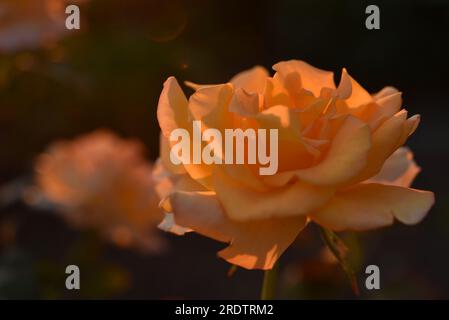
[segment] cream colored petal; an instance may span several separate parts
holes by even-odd
[[[368,183],[379,183],[383,184],[399,186],[404,187],[409,187],[412,183],[417,174],[420,172],[420,167],[418,167],[413,159],[413,155],[411,151],[406,147],[401,147],[392,154],[385,162],[380,172],[375,176],[366,181]]]
[[[216,240],[229,243],[227,248],[219,252],[219,256],[231,263],[249,269],[270,269],[279,257],[293,241],[306,224],[306,217],[301,217],[254,221],[249,223],[235,222],[228,219],[224,213],[221,205],[213,192],[176,192],[165,201],[170,202],[169,206],[172,210],[177,223],[205,236],[212,238]]]
[[[415,224],[421,221],[430,209],[434,202],[434,195],[432,192],[387,185],[377,184],[359,184],[335,195],[329,203],[320,210],[311,215],[312,220],[319,224],[336,231],[351,230],[366,230],[391,225],[395,218],[405,224]]]
[[[273,68],[277,73],[280,78],[286,79],[289,74],[299,74],[300,83],[303,88],[313,93],[315,97],[319,97],[323,88],[328,88],[335,89],[335,84],[333,78],[333,72],[322,70],[314,67],[303,61],[297,60],[290,60],[288,61],[280,62],[274,65]]]
[[[236,89],[239,88],[244,90],[250,93],[263,93],[266,83],[267,79],[269,75],[267,70],[260,66],[256,66],[248,70],[241,72],[232,78],[230,81]]]

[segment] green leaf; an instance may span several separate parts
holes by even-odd
[[[356,274],[353,267],[349,261],[348,256],[349,251],[344,242],[332,231],[323,227],[318,226],[323,240],[328,247],[334,255],[343,269],[349,279],[352,289],[355,295],[358,296],[360,295]]]

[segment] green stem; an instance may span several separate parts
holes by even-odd
[[[263,283],[261,295],[261,300],[270,300],[274,299],[275,294],[278,275],[278,271],[279,263],[277,261],[271,270],[266,270],[264,273]]]
[[[237,265],[232,265],[229,269],[227,275],[228,277],[232,277],[234,275],[238,268]]]

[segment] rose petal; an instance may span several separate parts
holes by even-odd
[[[373,95],[374,100],[378,100],[384,97],[389,96],[391,95],[400,92],[395,88],[390,86],[386,86],[388,87],[385,87],[377,93]]]
[[[298,170],[296,174],[303,181],[318,185],[334,185],[342,183],[357,175],[361,169],[365,166],[367,154],[371,146],[370,137],[370,131],[368,126],[356,118],[349,115],[334,138],[327,154],[323,160],[315,166],[305,169]]]
[[[418,126],[420,122],[420,115],[418,114],[407,119],[404,124],[402,134],[400,138],[396,147],[400,147],[401,146],[407,141],[408,137],[414,133]]]
[[[268,108],[275,105],[285,105],[285,106],[289,105],[291,101],[288,92],[281,82],[278,78],[267,78],[266,83],[265,89],[263,94],[264,100],[264,108]]]
[[[282,105],[276,105],[264,110],[252,118],[257,121],[259,129],[267,129],[267,137],[269,134],[269,129],[278,129],[278,171],[284,171],[292,170],[310,166],[313,162],[320,154],[319,150],[302,138],[300,124],[294,110]]]
[[[193,231],[192,229],[186,228],[176,224],[174,216],[172,213],[165,213],[164,218],[160,224],[159,223],[158,228],[166,232],[169,232],[180,236]]]
[[[343,68],[341,77],[340,82],[337,88],[336,93],[339,99],[347,99],[351,96],[352,92],[352,79],[347,72],[348,71],[344,68]]]
[[[209,127],[214,128],[222,128],[226,127],[229,120],[227,116],[227,110],[233,89],[229,83],[223,85],[206,86],[198,89],[189,99],[186,112],[184,114],[184,122],[177,127],[173,127],[181,121],[173,121],[173,111],[174,107],[168,103],[163,103],[158,106],[158,118],[163,132],[169,136],[172,130],[178,128],[184,128],[189,132],[191,139],[193,139],[192,124],[188,122],[192,119],[201,121],[201,127],[203,131]],[[205,186],[209,188],[210,182],[211,166],[202,163],[198,164],[194,164],[191,158],[190,164],[184,164],[185,169],[193,179],[197,180]],[[169,94],[177,96],[180,89],[176,82],[174,79],[175,87],[172,80],[167,86],[168,90],[164,90],[160,97],[163,102],[168,100],[166,97],[170,98]],[[172,87],[171,85],[175,88],[179,88],[174,93],[168,89]],[[206,143],[202,142],[202,148]],[[162,115],[168,115],[164,118]],[[168,118],[168,120],[163,119]]]
[[[322,70],[314,67],[303,61],[297,60],[292,60],[288,61],[280,62],[273,66],[273,68],[281,78],[286,79],[289,74],[298,74],[299,76],[301,87],[313,93],[315,97],[319,97],[321,92],[322,88],[329,88],[334,89],[335,87],[333,76],[333,72]]]
[[[269,75],[267,70],[260,66],[256,66],[250,69],[239,73],[233,77],[229,82],[233,84],[234,88],[240,88],[250,93],[261,93],[265,90],[266,81]]]
[[[350,96],[345,101],[349,108],[356,108],[362,105],[372,102],[373,100],[370,94],[356,81],[347,73],[346,69],[342,69],[342,77],[337,91],[344,96],[347,96],[350,91]]]
[[[406,224],[415,224],[421,221],[434,203],[434,196],[432,192],[379,184],[359,184],[335,195],[329,203],[320,210],[312,214],[311,218],[318,223],[331,229],[336,231],[349,230],[366,230],[391,225],[395,218]]]
[[[195,93],[190,96],[188,106],[193,119],[202,121],[202,129],[211,128],[217,128],[215,129],[225,128],[227,123],[229,123],[228,107],[233,91],[231,84],[221,84],[223,85],[218,85],[203,87],[199,88]]]
[[[418,167],[413,159],[413,155],[411,151],[406,147],[402,147],[397,150],[387,159],[382,168],[380,172],[375,176],[366,181],[369,183],[377,183],[400,186],[405,187],[409,187],[412,183],[417,174],[420,172],[420,167]]]
[[[313,186],[303,182],[298,181],[292,184],[282,188],[277,188],[267,192],[255,190],[244,186],[236,180],[227,175],[223,168],[217,166],[213,172],[214,184],[214,189],[229,218],[236,221],[244,221],[262,219],[266,219],[274,217],[284,217],[301,215],[305,215],[312,211],[324,205],[329,200],[333,193],[333,188]]]
[[[171,203],[168,207],[172,209],[177,224],[181,225],[210,238],[220,241],[229,243],[228,247],[219,252],[219,256],[231,263],[249,269],[270,269],[279,257],[294,240],[298,234],[304,227],[306,223],[306,217],[283,218],[279,219],[254,221],[248,223],[234,222],[228,219],[224,213],[219,201],[213,192],[175,192],[165,201]]]
[[[388,117],[390,117],[400,111],[402,104],[402,93],[400,92],[395,92],[393,94],[381,97],[382,98],[377,99],[376,103],[378,104],[379,108],[378,107],[379,116]]]
[[[387,158],[391,156],[398,147],[399,142],[403,133],[405,120],[406,120],[407,112],[402,111],[384,122],[372,135],[372,145],[368,155],[365,168],[356,176],[352,180],[348,182],[348,185],[363,181],[377,174],[381,169]]]
[[[165,81],[163,89],[158,102],[157,115],[158,121],[164,136],[168,138],[173,130],[179,128],[187,128],[188,112],[188,102],[177,81],[174,77],[170,77]]]
[[[259,111],[261,106],[262,98],[261,94],[255,93],[249,93],[243,89],[240,88],[236,89],[229,106],[229,111],[236,113],[242,116],[252,116],[256,115]]]
[[[173,164],[171,160],[170,159],[170,144],[167,138],[161,133],[160,136],[160,162],[161,160],[163,166],[169,171],[174,174],[182,174],[186,172],[185,168],[182,164],[178,165]]]

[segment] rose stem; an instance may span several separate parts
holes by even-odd
[[[261,295],[261,300],[270,300],[274,299],[275,294],[278,275],[278,272],[279,262],[276,262],[272,269],[268,270],[265,271],[264,274],[262,290]]]

